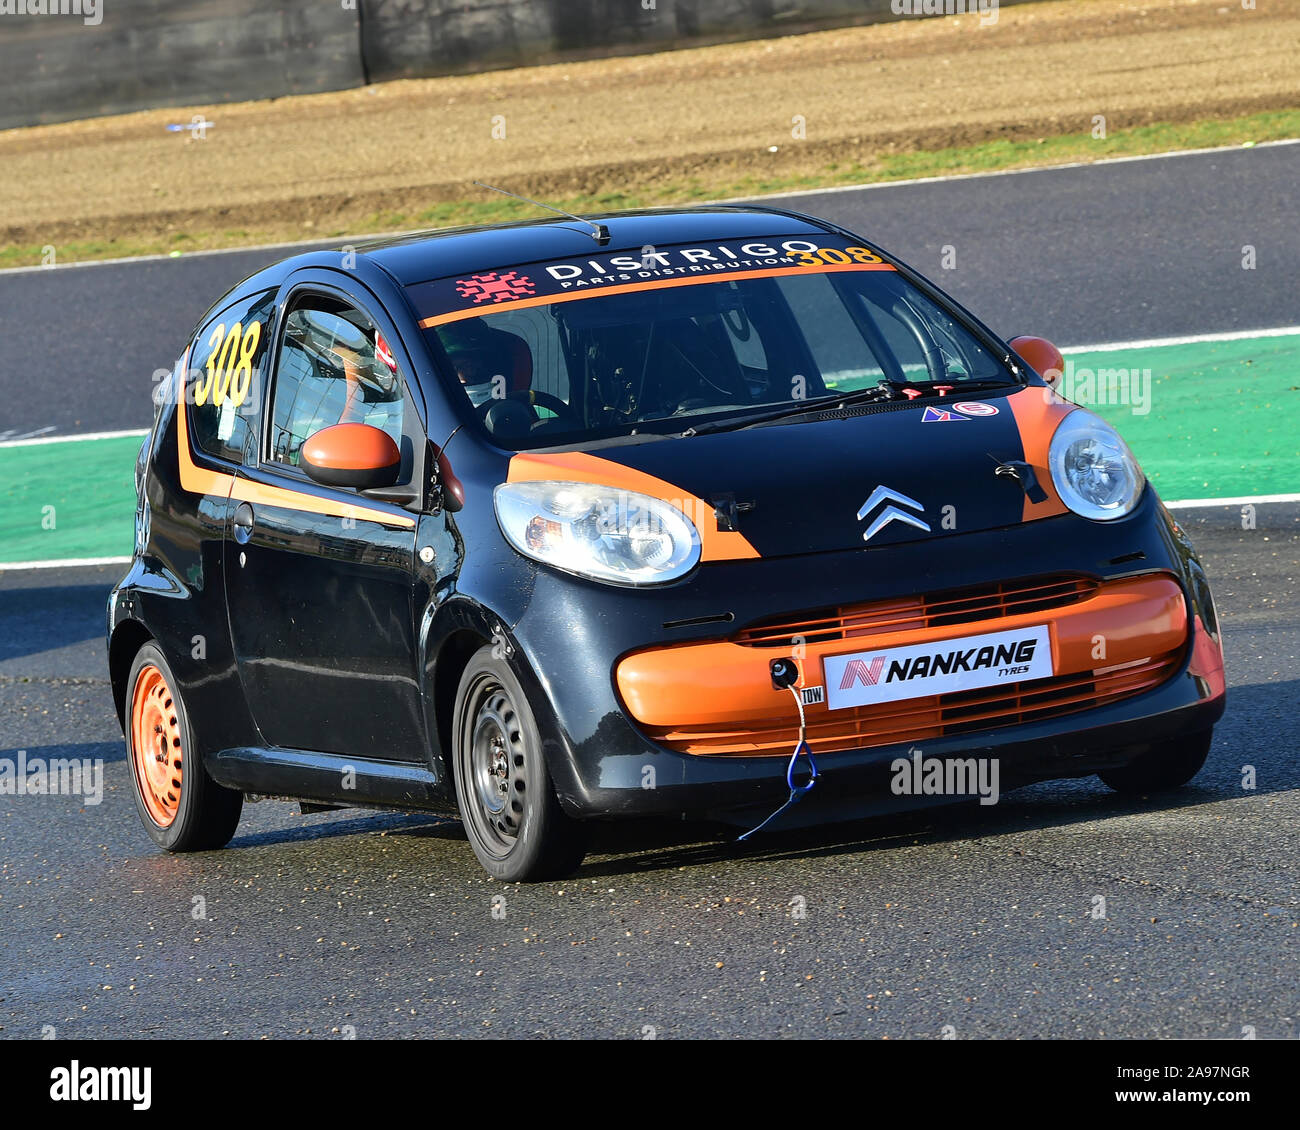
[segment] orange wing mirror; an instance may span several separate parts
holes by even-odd
[[[1051,386],[1057,385],[1064,371],[1065,361],[1059,349],[1044,338],[1032,336],[1020,336],[1010,341],[1010,345],[1019,357],[1042,377]]]
[[[397,444],[387,433],[371,425],[355,422],[332,425],[315,432],[301,446],[298,465],[315,481],[326,485],[364,489],[382,488],[394,485],[400,472],[401,458]]]

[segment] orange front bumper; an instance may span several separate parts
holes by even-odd
[[[615,682],[628,713],[656,743],[678,752],[703,755],[788,755],[797,737],[797,711],[790,693],[772,688],[768,664],[773,657],[793,654],[801,670],[800,686],[820,685],[825,656],[943,641],[977,633],[1049,625],[1054,675],[1045,679],[831,711],[824,703],[807,707],[807,737],[819,754],[994,728],[1082,710],[1152,689],[1180,668],[1189,636],[1185,595],[1172,575],[1161,573],[1112,582],[1083,584],[1061,607],[1020,611],[1011,603],[1006,614],[979,620],[948,621],[936,628],[922,610],[908,615],[905,601],[862,606],[840,618],[839,638],[825,639],[824,618],[810,620],[807,632],[791,631],[792,648],[774,650],[771,637],[756,647],[752,631],[727,640],[675,645],[631,653],[616,665]]]

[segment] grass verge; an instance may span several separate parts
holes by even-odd
[[[1084,132],[1017,141],[996,140],[971,146],[881,155],[877,160],[829,163],[799,175],[767,175],[759,169],[740,175],[668,180],[633,191],[571,196],[546,202],[579,213],[697,203],[729,198],[814,190],[842,185],[880,183],[908,179],[1038,167],[1183,150],[1254,144],[1300,137],[1300,109],[1285,109],[1226,119],[1208,119],[1187,123],[1157,123],[1115,131],[1101,139]],[[199,251],[303,240],[303,228],[283,225],[234,230],[224,226],[172,234],[169,238],[74,242],[58,246],[59,263],[158,254],[177,256]],[[439,202],[417,212],[376,212],[347,230],[321,231],[318,238],[325,240],[410,229],[505,222],[538,216],[535,208],[503,197],[497,200]],[[43,264],[43,246],[0,246],[0,269]]]

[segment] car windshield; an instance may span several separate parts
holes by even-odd
[[[1015,380],[1002,362],[953,316],[867,248],[789,241],[756,249],[776,253],[746,261],[716,278],[700,271],[667,279],[676,249],[652,251],[655,261],[620,258],[648,269],[617,271],[619,257],[485,274],[412,289],[431,349],[475,418],[498,445],[515,450],[580,445],[613,437],[684,431],[707,420],[803,406],[887,381],[899,385]]]

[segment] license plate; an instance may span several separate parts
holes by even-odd
[[[834,710],[1020,682],[1053,676],[1049,628],[1044,625],[905,646],[824,657],[823,664],[828,708]]]

